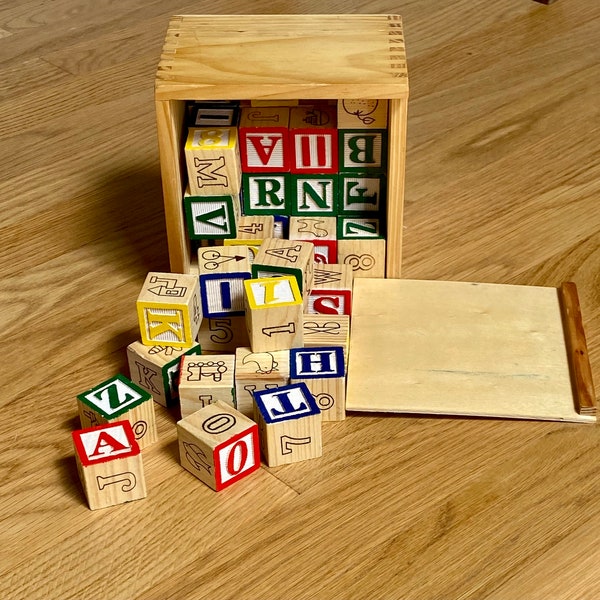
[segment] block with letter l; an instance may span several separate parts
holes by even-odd
[[[143,498],[147,496],[141,452],[130,423],[126,421],[119,421],[74,431],[72,435],[78,471],[90,509],[95,510]]]
[[[259,425],[261,449],[266,464],[272,467],[322,456],[321,411],[305,383],[297,383],[275,389],[254,392],[255,410],[255,420]]]
[[[227,404],[215,402],[178,421],[177,428],[181,466],[214,490],[219,491],[231,485],[259,469],[260,465],[260,455],[257,424]]]

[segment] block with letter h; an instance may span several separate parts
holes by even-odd
[[[268,352],[302,346],[302,322],[303,302],[296,278],[292,276],[280,276],[244,280],[246,308],[246,324],[250,345],[253,352]]]
[[[147,276],[137,300],[137,310],[140,327],[142,343],[151,346],[157,345],[170,346],[176,348],[189,348],[195,344],[195,339],[201,326],[202,316],[198,277],[192,275],[150,272]]]
[[[129,421],[134,432],[136,441],[142,449],[157,441],[157,432],[154,405],[151,395],[146,391],[121,374],[118,374],[77,396],[81,428],[87,428],[102,424],[125,420]]]
[[[350,315],[352,306],[353,273],[352,266],[345,264],[322,264],[315,267],[313,279],[313,288],[310,293],[306,312],[310,314]]]
[[[260,465],[260,454],[257,424],[227,404],[217,402],[206,406],[177,422],[180,462],[183,467],[214,490],[219,491],[231,485],[259,469]]]
[[[331,346],[327,347],[294,349],[290,350],[290,380],[292,384],[301,382],[307,385],[322,413],[322,421],[339,421],[345,419],[345,362],[343,348],[338,346]]]
[[[130,423],[126,421],[119,421],[74,431],[72,435],[78,471],[90,509],[95,510],[143,498],[147,496],[141,452]]]
[[[271,467],[305,460],[322,456],[321,411],[305,383],[297,383],[275,389],[254,392],[255,410],[255,421],[259,424],[261,449],[266,463]]]

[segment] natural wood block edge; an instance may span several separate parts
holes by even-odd
[[[593,416],[597,415],[597,403],[592,376],[579,299],[575,282],[564,282],[558,290],[558,294],[565,337],[566,346],[572,382],[576,411],[582,415]]]

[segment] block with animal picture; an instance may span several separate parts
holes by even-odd
[[[350,264],[320,264],[315,266],[313,277],[313,287],[308,298],[307,313],[350,315],[352,306],[352,292],[354,272]]]
[[[305,314],[303,324],[304,348],[340,346],[344,352],[345,363],[347,366],[349,354],[350,326],[350,316],[342,314]]]
[[[277,388],[289,383],[289,350],[262,352],[252,352],[251,347],[238,347],[235,354],[235,372],[236,408],[250,418],[254,418],[254,408],[253,393],[260,390]]]
[[[244,281],[246,304],[246,327],[248,332],[249,344],[253,352],[268,352],[302,346],[302,323],[303,299],[297,283],[297,279],[293,276],[272,277],[251,279]]]
[[[141,452],[130,423],[125,420],[80,429],[72,432],[72,438],[78,472],[90,510],[95,510],[145,498],[147,493]]]
[[[124,420],[129,421],[133,430],[137,442],[142,449],[157,441],[157,431],[153,398],[148,392],[121,374],[118,374],[77,395],[79,417],[82,428],[88,428],[107,423]]]
[[[188,235],[191,240],[221,240],[237,237],[237,223],[240,217],[240,210],[241,201],[239,193],[235,194],[203,196],[193,195],[186,191],[183,200]]]
[[[129,379],[151,394],[154,402],[166,407],[172,407],[178,399],[179,368],[181,356],[185,354],[201,354],[201,347],[198,343],[188,349],[165,346],[159,344],[152,346],[145,345],[139,341],[135,341],[127,346],[127,356],[129,368]]]
[[[259,426],[261,450],[266,464],[271,467],[297,462],[322,456],[322,418],[321,411],[305,383],[297,383],[275,389],[254,392],[255,410],[255,419]]]
[[[314,247],[312,243],[296,240],[283,240],[275,238],[263,240],[252,266],[252,275],[256,278],[290,275],[295,277],[302,295],[307,297],[312,288],[314,265]]]
[[[337,238],[336,225],[337,221],[336,217],[320,216],[294,216],[290,218],[290,226],[289,239],[307,241],[311,242],[314,246],[314,262],[324,264],[337,263]]]
[[[196,344],[196,339],[202,320],[200,293],[198,277],[193,275],[183,274],[149,272],[144,282],[136,303],[142,343],[151,346],[160,345],[178,348],[189,348]]]
[[[281,107],[264,106],[262,107],[243,107],[241,111],[239,127],[242,168],[243,172],[267,173],[282,172],[288,172],[290,168],[289,147],[288,143],[290,111],[289,107]]]
[[[321,411],[323,421],[339,421],[345,419],[345,393],[346,375],[344,350],[339,346],[325,346],[321,347],[294,349],[290,350],[290,384],[305,383],[315,400]]]
[[[205,127],[195,128],[189,128],[184,150],[187,168],[189,189],[192,196],[208,196],[239,195],[241,188],[241,165],[238,138],[238,131],[236,127]]]
[[[177,428],[180,462],[185,469],[215,491],[220,491],[248,476],[260,468],[260,452],[257,424],[229,405],[221,402],[207,405],[177,422]]]
[[[209,404],[219,401],[235,407],[235,385],[234,381],[235,363],[235,356],[231,353],[221,355],[186,355],[181,358],[179,385],[179,396],[181,415],[182,419]]]
[[[335,174],[338,170],[338,140],[336,111],[335,107],[325,104],[319,104],[312,106],[303,105],[290,109],[290,115],[291,173],[300,174]]]

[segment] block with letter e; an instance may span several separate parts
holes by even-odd
[[[118,421],[113,423],[104,424],[89,428],[73,431],[72,435],[78,471],[90,509],[95,510],[143,498],[147,496],[141,452],[129,421]]]
[[[154,405],[151,394],[121,374],[118,374],[84,392],[77,395],[80,421],[82,428],[86,428],[119,420],[125,420],[129,421],[134,432],[136,441],[142,449],[157,441],[157,432]]]
[[[305,383],[297,383],[275,389],[254,392],[255,410],[255,420],[259,425],[261,449],[266,463],[271,467],[291,463],[322,456],[321,411]]]
[[[246,324],[250,346],[253,352],[268,352],[302,346],[302,323],[303,301],[295,276],[281,276],[250,279],[244,281],[246,306]]]
[[[215,402],[178,421],[177,430],[181,465],[192,474],[214,490],[219,491],[231,485],[254,472],[260,467],[260,455],[257,424],[227,404]]]
[[[177,348],[189,348],[195,344],[195,338],[200,328],[202,317],[198,277],[193,275],[151,272],[147,276],[137,300],[137,310],[142,343],[152,346],[156,345],[171,346]]]
[[[358,213],[365,215],[369,215],[377,216],[385,213],[386,181],[385,175],[377,173],[340,173],[339,178],[338,211],[340,215],[350,215]]]
[[[341,346],[329,346],[325,347],[294,349],[290,350],[290,384],[304,382],[313,396],[322,413],[322,421],[339,421],[345,419],[345,385],[346,379],[344,351]]]

